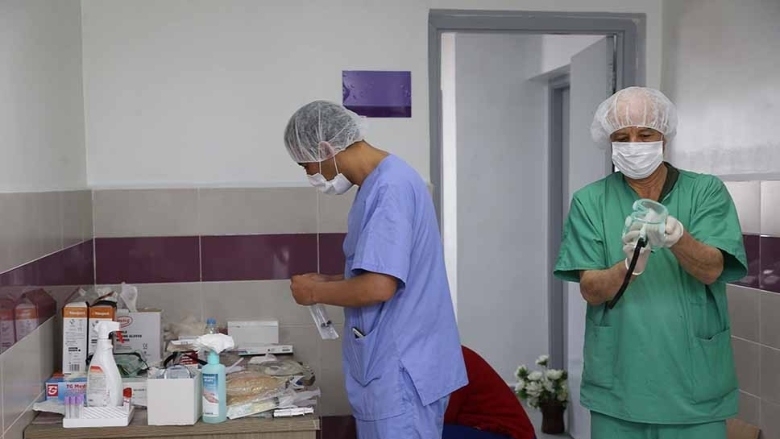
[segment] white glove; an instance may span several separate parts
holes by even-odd
[[[637,229],[626,233],[623,237],[623,244],[624,242],[623,250],[626,256],[625,265],[628,270],[633,257],[640,233]],[[639,251],[640,253],[636,263],[633,275],[639,275],[643,273],[646,267],[651,251],[649,243]]]
[[[682,224],[675,218],[671,216],[668,216],[666,222],[665,233],[663,241],[662,247],[669,248],[675,245],[682,237],[684,232],[684,228]]]

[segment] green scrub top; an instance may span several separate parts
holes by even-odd
[[[707,245],[720,249],[724,256],[724,271],[714,284],[707,286],[686,272],[669,249],[653,249],[644,272],[630,284],[622,298],[613,309],[607,311],[605,305],[587,306],[583,379],[580,398],[583,405],[593,411],[628,421],[658,424],[684,424],[708,422],[730,418],[737,413],[738,389],[732,352],[725,283],[740,279],[746,275],[747,267],[742,235],[735,206],[724,184],[714,176],[678,170],[667,164],[669,171],[665,187],[660,200],[694,238]],[[621,173],[615,173],[575,192],[564,229],[562,242],[554,274],[563,281],[578,282],[581,271],[606,269],[625,259],[621,237],[625,219],[632,211],[632,203],[639,198],[625,181]]]

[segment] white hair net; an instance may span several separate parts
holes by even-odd
[[[287,150],[294,161],[298,163],[311,163],[320,162],[331,158],[338,152],[359,141],[364,140],[365,132],[365,123],[364,118],[338,104],[326,101],[314,101],[300,108],[292,115],[285,129],[284,140]]]
[[[668,142],[676,135],[677,123],[677,111],[675,105],[661,92],[652,88],[640,87],[629,87],[617,92],[599,105],[595,113],[591,129],[592,140],[599,146],[605,148],[611,146],[610,135],[623,128],[633,126],[651,128],[662,133]]]

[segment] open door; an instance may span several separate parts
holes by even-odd
[[[590,129],[594,113],[598,105],[615,91],[615,45],[613,37],[606,37],[572,57],[570,70],[569,123],[568,151],[563,154],[565,160],[564,169],[568,169],[567,181],[568,189],[564,186],[564,197],[566,201],[563,214],[565,219],[569,208],[568,203],[575,191],[590,183],[602,178],[612,171],[610,151],[597,148],[591,140]],[[566,367],[569,372],[569,381],[571,393],[571,409],[569,413],[569,434],[576,439],[590,439],[590,419],[589,412],[579,404],[579,391],[582,377],[584,336],[586,305],[580,294],[579,285],[572,283],[567,283],[564,296],[564,309],[567,313],[564,330],[566,337]]]

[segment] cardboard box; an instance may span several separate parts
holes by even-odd
[[[148,425],[194,425],[200,419],[202,398],[201,375],[195,370],[194,377],[189,379],[147,379],[147,407]]]
[[[141,352],[149,364],[162,360],[163,337],[161,311],[153,309],[144,309],[137,312],[131,312],[127,310],[119,310],[117,316],[117,320],[120,324],[122,332],[123,342],[114,341],[114,353],[120,353]]]
[[[135,406],[147,407],[147,377],[136,377],[134,378],[122,378],[123,389],[128,388],[132,388],[132,404]]]
[[[16,340],[20,340],[34,331],[37,327],[56,314],[57,304],[55,300],[43,289],[37,289],[23,293],[21,298],[14,311]]]
[[[88,323],[89,308],[86,302],[73,302],[65,305],[62,310],[63,318],[62,345],[62,370],[64,374],[72,374],[85,373],[87,369],[88,342],[89,322]]]
[[[84,375],[75,375],[65,376],[60,373],[56,373],[45,383],[46,395],[46,400],[57,400],[63,404],[66,396],[73,396],[81,394],[86,394],[87,382],[87,377]]]
[[[89,312],[88,316],[89,322],[89,333],[88,356],[90,356],[94,353],[97,344],[98,334],[95,328],[97,323],[100,321],[114,321],[116,314],[116,308],[110,305],[97,305],[89,308]]]
[[[9,298],[0,298],[0,353],[1,353],[13,346],[16,341],[15,320],[15,301]]]

